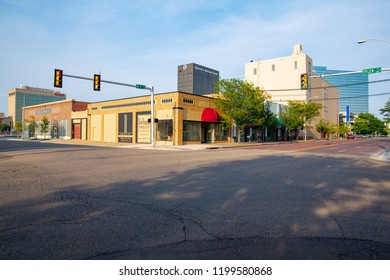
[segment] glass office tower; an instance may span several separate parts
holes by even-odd
[[[191,94],[202,95],[215,93],[215,86],[219,78],[219,71],[203,66],[193,63],[187,64],[178,66],[178,91]]]
[[[323,79],[335,86],[338,86],[340,96],[339,109],[340,112],[346,112],[346,107],[349,106],[349,111],[354,114],[365,113],[369,112],[369,96],[368,79],[368,75],[364,75],[359,73],[360,74],[352,74],[336,76],[323,77]],[[352,72],[352,70],[330,70],[323,66],[314,66],[313,69],[314,73],[318,75],[325,74],[334,74],[346,72]]]

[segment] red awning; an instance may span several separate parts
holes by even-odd
[[[204,122],[219,122],[219,116],[216,110],[212,108],[207,108],[203,110],[201,117],[201,121]]]

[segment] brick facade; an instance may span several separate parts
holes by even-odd
[[[48,118],[50,122],[49,131],[46,135],[43,135],[38,128],[36,134],[38,138],[57,138],[68,139],[72,138],[72,112],[79,111],[85,111],[89,103],[77,101],[70,99],[71,100],[66,100],[25,107],[23,109],[23,118],[26,126],[28,126],[31,122],[33,116],[37,122],[41,122],[44,117]],[[30,137],[33,132],[30,131]]]

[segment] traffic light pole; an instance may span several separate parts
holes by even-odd
[[[146,89],[150,91],[152,91],[152,88],[144,86],[145,85],[135,84],[137,85],[124,83],[111,81],[105,80],[101,80],[101,83],[105,83],[118,85],[123,86],[131,87],[139,89]],[[92,78],[78,76],[66,74],[63,74],[63,77],[68,77],[73,78],[86,80],[93,81],[95,80]]]
[[[312,75],[308,77],[311,78],[330,77],[337,76],[346,75],[355,74],[373,74],[378,72],[367,73],[363,70],[360,71],[354,71],[338,73],[328,73],[317,75]],[[379,72],[390,71],[390,68],[381,68]],[[365,69],[368,70],[372,70],[370,69]],[[373,68],[371,69],[375,69],[377,68]]]
[[[154,87],[148,87],[144,85],[139,84],[133,85],[135,84],[130,84],[105,80],[102,80],[99,82],[104,83],[112,84],[116,85],[130,87],[140,89],[149,90],[151,93],[151,145],[154,149],[155,143],[155,139],[154,134],[155,128],[154,130],[155,124],[154,126],[155,121],[154,114]],[[78,76],[66,74],[62,74],[63,77],[66,77],[80,79],[85,80],[94,81],[94,78],[91,78]]]
[[[154,111],[154,89],[153,85],[150,89],[151,95],[151,145],[153,149],[154,147],[154,134],[155,130],[154,128],[155,124]]]

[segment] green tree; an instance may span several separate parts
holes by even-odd
[[[40,125],[41,131],[44,135],[44,140],[46,137],[46,133],[48,132],[50,123],[49,119],[45,116],[44,118],[43,116],[42,123]]]
[[[35,116],[31,116],[31,119],[24,122],[29,123],[28,127],[29,131],[32,131],[33,132],[33,136],[35,139],[36,135],[36,130],[38,126]]]
[[[355,119],[355,123],[354,124],[353,129],[356,134],[386,134],[385,130],[385,126],[383,122],[372,114],[368,113],[362,113],[357,116],[359,117]]]
[[[294,134],[295,141],[298,137],[299,131],[303,129],[306,123],[311,121],[314,118],[320,114],[319,110],[322,108],[321,104],[316,103],[312,102],[300,101],[289,101],[285,111],[281,113],[281,119],[285,125],[288,130]]]
[[[325,120],[321,118],[319,122],[316,126],[316,128],[317,132],[321,133],[321,138],[327,138],[328,135],[336,132],[336,125],[333,123]]]
[[[384,107],[380,109],[380,113],[384,116],[386,121],[389,122],[390,122],[390,98],[386,103]]]
[[[4,131],[10,131],[10,126],[7,124],[2,124],[0,127],[0,131],[6,132]]]
[[[23,129],[23,124],[19,122],[16,122],[15,125],[15,129],[17,133],[18,136],[20,131],[21,133]]]
[[[221,93],[216,100],[217,108],[223,112],[222,121],[227,127],[231,127],[234,123],[237,127],[238,131],[238,135],[240,135],[245,126],[249,124],[264,128],[270,125],[274,118],[273,114],[270,110],[268,102],[266,102],[266,95],[261,89],[248,82],[238,79],[221,79],[216,86],[216,92]],[[240,137],[238,137],[238,141],[240,141]]]
[[[345,135],[349,133],[349,131],[350,131],[348,126],[343,122],[341,123],[340,123],[338,131],[340,135]]]

